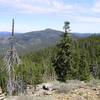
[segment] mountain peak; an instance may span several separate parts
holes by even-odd
[[[59,30],[51,29],[52,28],[48,28],[43,31],[57,31]]]
[[[54,29],[46,28],[45,31],[48,30],[52,30]]]

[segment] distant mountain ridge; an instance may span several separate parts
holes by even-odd
[[[16,32],[15,35],[21,34],[25,34],[32,33],[33,34],[40,33],[45,32],[43,33],[48,32],[57,31],[59,34],[59,32],[64,33],[61,31],[55,30],[47,28],[48,29],[38,31],[34,31],[23,33],[19,32],[21,33]],[[71,33],[79,37],[86,37],[91,35],[92,34],[100,34],[100,33],[85,33],[73,32],[75,33]],[[0,38],[2,38],[7,37],[11,35],[11,32],[5,31],[0,31]]]
[[[47,32],[52,33],[52,31],[54,31],[58,32],[59,35],[59,32],[62,33],[64,32],[57,30],[49,29],[48,27],[47,29],[38,31],[34,31],[23,33],[19,32],[21,33],[16,32],[15,35],[21,34],[19,35],[24,34],[29,34],[30,33],[35,35],[37,33],[41,33],[45,32],[43,33]],[[83,33],[75,32],[71,34],[78,36],[79,37],[86,37],[91,35],[92,34],[100,34],[100,33]],[[2,38],[7,37],[11,35],[11,32],[5,31],[0,31],[0,38]]]
[[[6,37],[10,35],[12,33],[10,32],[6,32],[2,31],[4,32],[0,32],[0,38]]]
[[[18,51],[19,52],[25,52],[33,50],[35,50],[48,47],[49,46],[55,45],[56,44],[58,40],[60,40],[63,33],[62,31],[54,30],[50,29],[47,29],[39,31],[34,31],[21,34],[17,33],[16,33],[14,42],[15,40],[15,43],[14,44]],[[3,37],[1,33],[0,36],[0,50],[1,52],[5,52],[10,45],[9,43],[9,39],[10,41],[9,37],[11,34],[12,33],[8,32],[4,34],[10,34],[8,35],[4,35]],[[72,36],[74,39],[85,37],[92,35],[90,34],[85,34],[73,33]]]
[[[7,37],[11,35],[11,32],[4,31],[0,31],[0,38],[2,38]],[[17,33],[14,34],[21,34],[17,32]]]

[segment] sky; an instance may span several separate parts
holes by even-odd
[[[24,33],[25,32],[41,30],[48,28],[50,28],[58,30],[63,30],[64,21],[69,21],[70,23],[70,27],[72,32],[90,33],[95,33],[100,32],[100,0],[0,0],[0,31],[11,31],[12,18],[16,19],[15,20],[15,31]]]

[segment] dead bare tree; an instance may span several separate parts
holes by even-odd
[[[18,88],[18,85],[15,79],[14,70],[14,65],[16,64],[17,65],[21,63],[21,61],[18,56],[17,52],[14,46],[14,18],[12,21],[12,34],[10,38],[10,49],[8,50],[7,51],[6,55],[4,59],[5,63],[5,68],[7,72],[8,76],[7,88],[7,92],[11,95],[13,94],[16,89],[17,86]]]

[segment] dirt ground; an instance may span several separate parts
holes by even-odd
[[[59,94],[55,94],[51,95],[54,99],[55,100],[100,100],[100,88],[93,87],[89,88],[91,87],[88,87],[84,88],[79,88],[74,90],[70,93],[66,94],[63,93]]]
[[[37,96],[29,95],[25,96],[27,95],[19,96],[11,97],[4,99],[7,100],[100,100],[100,85],[93,85],[87,84],[89,85],[84,85],[86,86],[76,88],[71,91],[67,93],[54,93],[50,95],[45,95]]]

